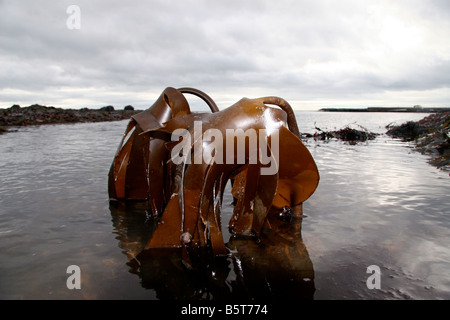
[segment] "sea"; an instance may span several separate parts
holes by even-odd
[[[142,261],[134,259],[149,238],[157,223],[152,217],[145,203],[119,203],[108,199],[107,175],[115,153],[127,125],[127,121],[34,126],[15,128],[15,132],[0,135],[0,300],[115,300],[119,299],[172,300],[268,299],[279,300],[426,300],[450,299],[450,174],[429,164],[430,156],[416,151],[413,144],[386,136],[386,126],[421,119],[427,115],[422,113],[355,113],[296,111],[300,132],[314,134],[318,129],[330,131],[352,126],[380,134],[375,139],[357,143],[309,138],[303,140],[317,164],[321,180],[316,191],[303,205],[304,218],[293,220],[287,236],[274,234],[257,243],[251,237],[236,238],[226,228],[232,212],[232,196],[226,191],[222,211],[222,231],[229,250],[228,256],[204,261],[201,267],[190,269],[182,263],[177,252],[163,251]]]

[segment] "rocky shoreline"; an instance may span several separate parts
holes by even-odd
[[[396,138],[400,138],[406,141],[410,141],[414,143],[415,149],[424,154],[427,154],[431,156],[430,164],[445,170],[450,170],[450,111],[442,112],[434,113],[418,121],[410,121],[398,126],[387,126],[387,135]]]
[[[128,119],[133,115],[142,111],[137,111],[131,106],[127,106],[122,110],[117,110],[112,106],[106,106],[99,109],[90,109],[86,108],[78,109],[66,109],[44,106],[36,104],[26,107],[20,107],[18,104],[6,109],[0,109],[0,134],[3,133],[8,132],[10,127],[35,125],[54,124],[90,122],[118,121]]]

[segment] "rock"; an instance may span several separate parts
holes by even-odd
[[[109,111],[107,112],[113,111],[115,110],[113,106],[110,105],[108,106],[103,107],[99,110],[104,111]]]

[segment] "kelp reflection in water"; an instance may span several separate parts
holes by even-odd
[[[229,251],[227,257],[214,257],[205,249],[196,261],[194,269],[183,266],[181,249],[162,249],[146,250],[139,254],[146,244],[158,222],[148,215],[145,204],[137,202],[111,202],[110,209],[114,227],[118,235],[119,245],[128,258],[129,271],[139,277],[144,288],[155,290],[158,299],[261,299],[265,298],[278,299],[312,299],[315,291],[313,266],[301,235],[302,218],[294,218],[289,222],[280,221],[274,214],[270,217],[272,229],[264,229],[260,243],[256,243],[253,238],[232,235],[226,245]]]

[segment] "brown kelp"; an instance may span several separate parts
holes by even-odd
[[[131,118],[110,170],[109,181],[109,194],[112,199],[148,200],[153,213],[160,221],[143,251],[162,248],[180,248],[187,262],[203,248],[210,248],[216,257],[228,253],[222,236],[221,209],[224,191],[228,181],[232,181],[232,194],[235,199],[235,207],[229,223],[230,230],[235,234],[253,235],[260,242],[262,227],[271,227],[271,217],[285,218],[294,215],[301,215],[303,202],[313,194],[318,185],[319,175],[317,167],[311,155],[300,139],[300,134],[294,114],[288,102],[278,97],[267,97],[256,99],[243,98],[232,106],[220,111],[210,97],[198,90],[189,88],[176,89],[168,87],[155,103],[147,110]],[[183,93],[195,94],[207,102],[212,112],[206,113],[192,113]]]

